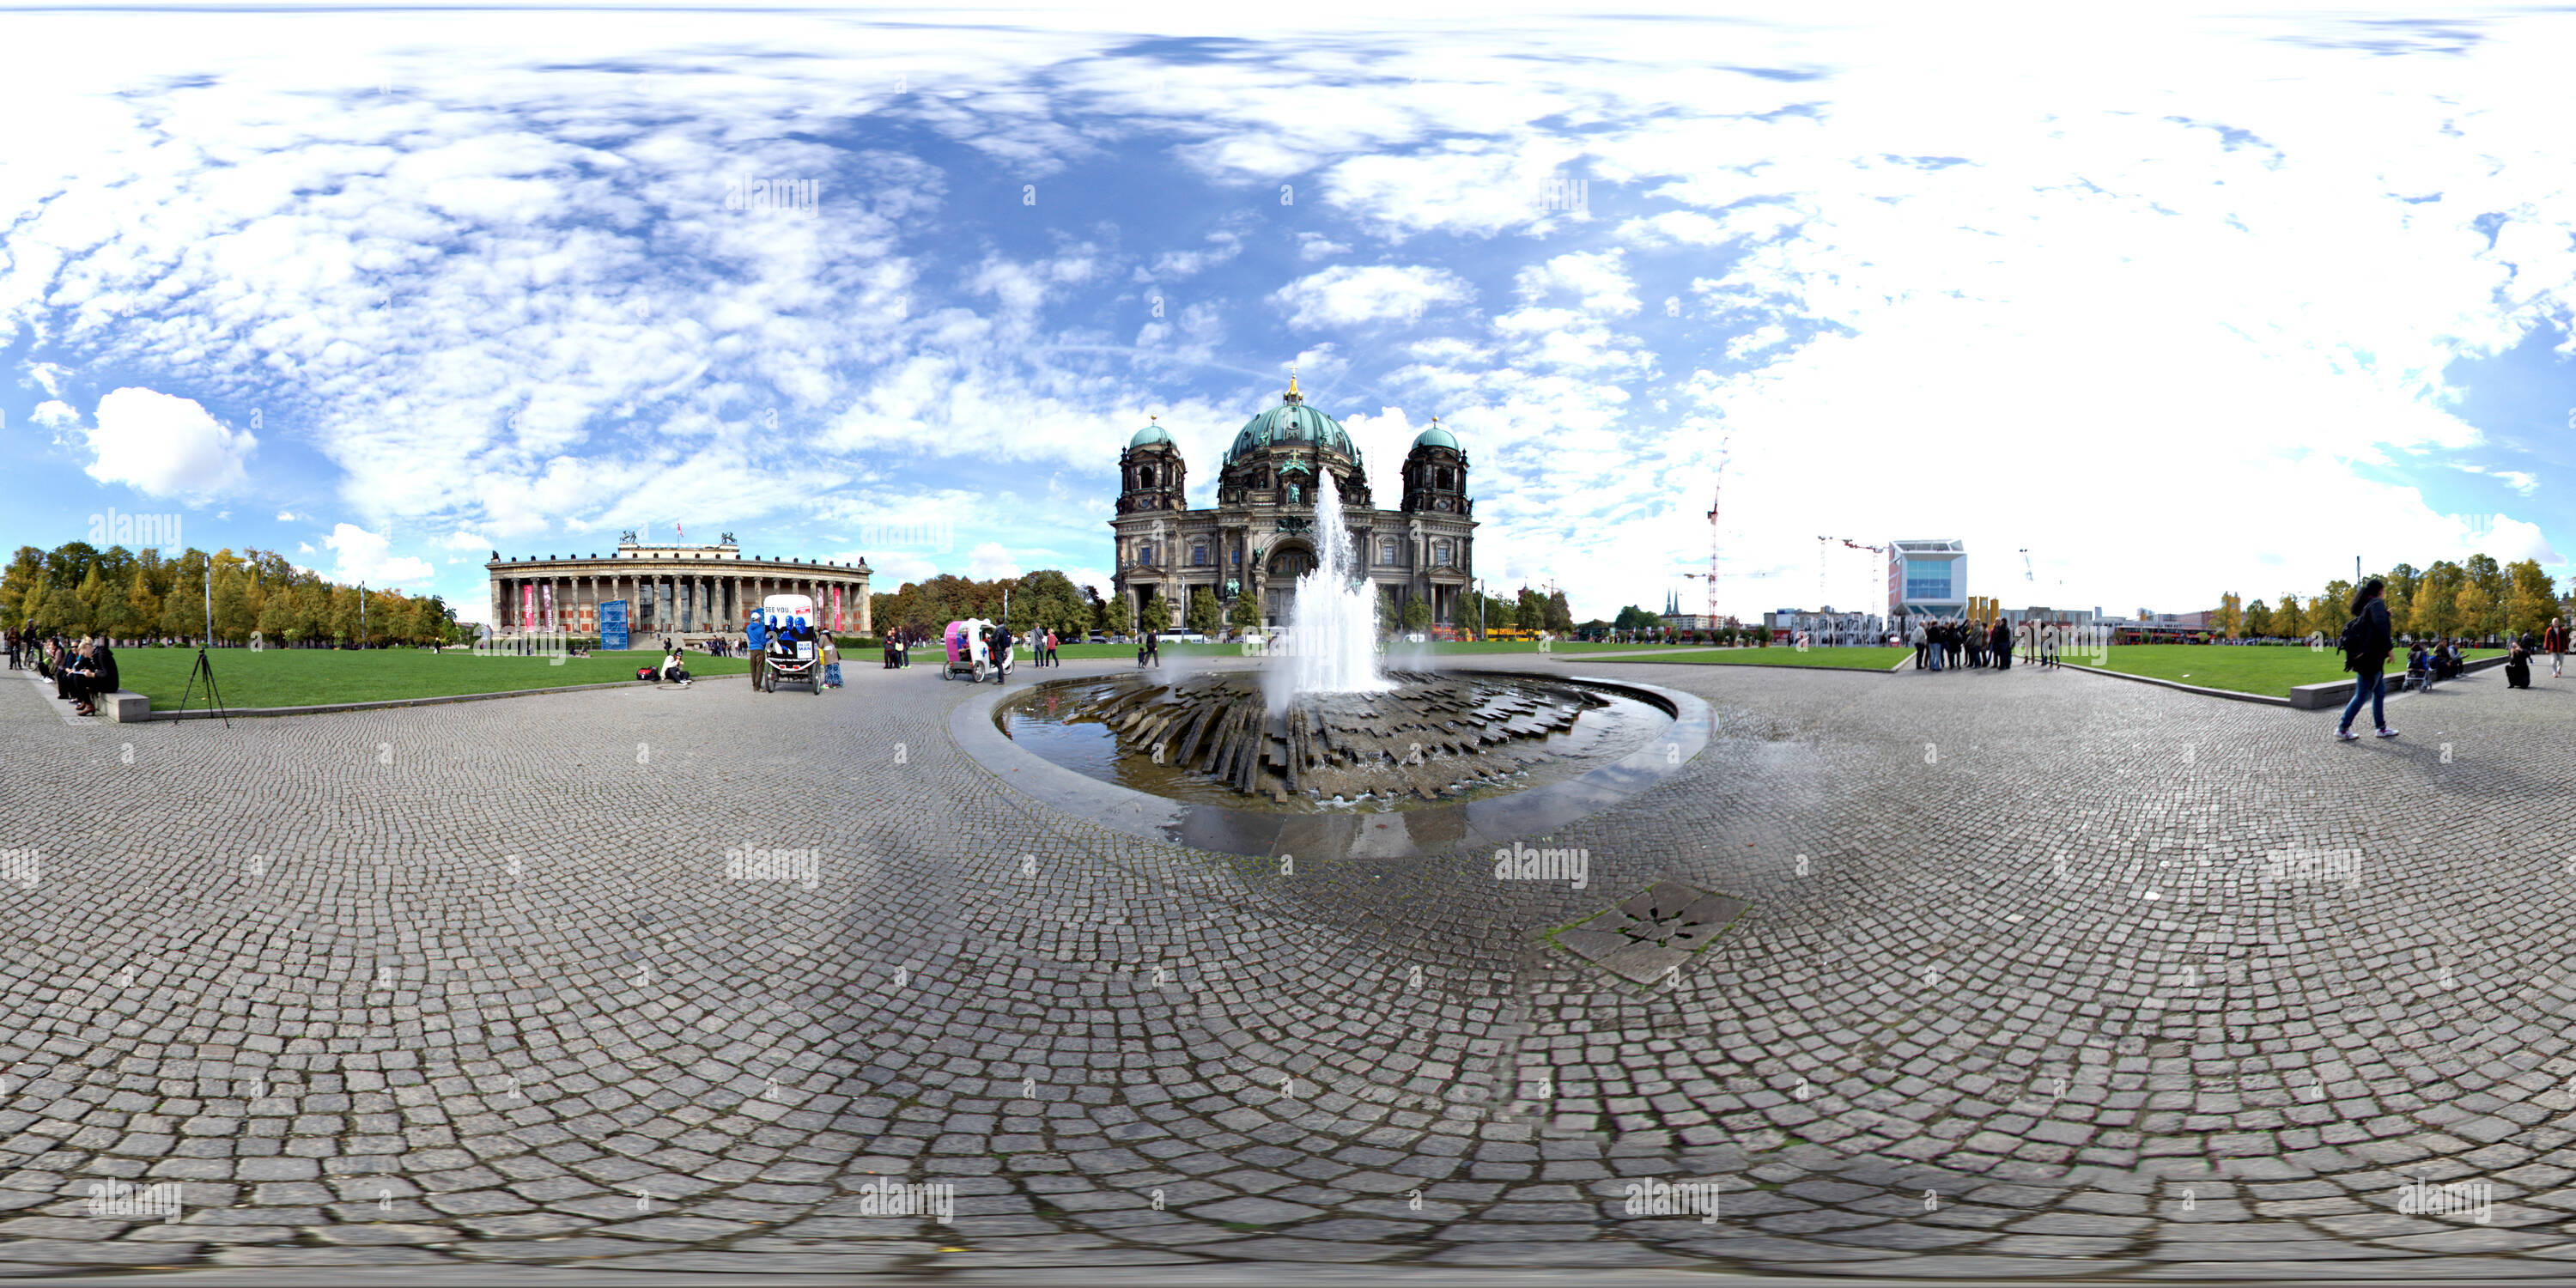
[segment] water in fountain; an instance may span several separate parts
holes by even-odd
[[[1292,697],[1318,694],[1390,691],[1396,686],[1380,675],[1376,653],[1376,591],[1369,583],[1351,584],[1356,563],[1336,484],[1329,470],[1321,470],[1313,522],[1318,565],[1299,579],[1290,615],[1291,628],[1284,670],[1285,688],[1271,687],[1272,703],[1283,704]]]

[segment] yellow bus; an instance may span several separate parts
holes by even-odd
[[[1536,641],[1539,637],[1539,632],[1535,630],[1515,627],[1490,628],[1486,633],[1486,639],[1493,641]]]

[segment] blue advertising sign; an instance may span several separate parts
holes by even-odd
[[[602,650],[627,650],[631,646],[627,601],[615,600],[601,603],[597,608]]]

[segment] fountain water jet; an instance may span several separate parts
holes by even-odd
[[[1281,684],[1269,685],[1272,710],[1280,710],[1296,698],[1325,694],[1387,692],[1397,687],[1379,672],[1377,653],[1376,591],[1365,580],[1352,584],[1357,561],[1343,516],[1338,487],[1329,470],[1320,468],[1314,520],[1317,566],[1299,578],[1290,616],[1291,625]]]

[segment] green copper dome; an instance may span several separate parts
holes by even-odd
[[[1447,448],[1453,450],[1461,450],[1458,442],[1449,431],[1438,426],[1436,422],[1433,426],[1420,433],[1413,442],[1413,446],[1417,448],[1426,446]]]
[[[1332,450],[1356,464],[1362,462],[1359,450],[1335,419],[1293,398],[1255,416],[1245,424],[1225,456],[1224,463],[1229,465],[1238,459],[1268,449]]]
[[[1130,450],[1152,445],[1175,446],[1174,441],[1169,433],[1156,422],[1138,431],[1131,440],[1129,446]]]

